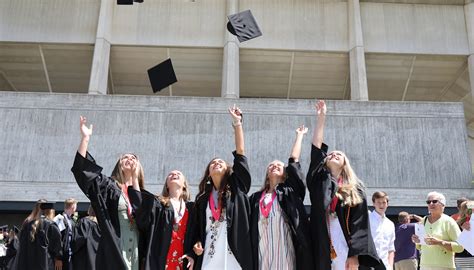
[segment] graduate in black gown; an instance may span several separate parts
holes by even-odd
[[[80,119],[81,141],[71,170],[80,188],[89,199],[96,215],[101,233],[96,259],[96,269],[105,270],[139,270],[142,241],[134,219],[134,213],[128,195],[128,190],[132,189],[132,185],[137,184],[133,188],[139,190],[143,188],[144,178],[143,169],[136,154],[127,153],[121,156],[116,164],[111,177],[102,174],[102,167],[98,166],[87,150],[92,131],[92,126],[86,127],[86,118],[81,116]]]
[[[89,205],[88,212],[88,216],[81,218],[78,222],[74,228],[74,232],[72,241],[71,246],[73,254],[72,259],[73,270],[96,270],[95,264],[98,245],[100,238],[100,231],[95,214],[93,208]]]
[[[54,204],[50,203],[45,200],[39,200],[31,213],[23,223],[19,239],[19,249],[12,265],[12,270],[62,270],[62,248],[61,235],[59,229],[53,219],[55,215]]]
[[[195,251],[199,256],[194,269],[225,269],[229,270],[238,269],[251,270],[253,266],[249,221],[250,207],[247,194],[251,184],[251,178],[246,157],[244,153],[244,138],[242,124],[242,111],[234,105],[229,110],[233,120],[232,124],[234,131],[236,149],[233,153],[234,157],[234,163],[232,167],[221,158],[213,158],[206,167],[204,175],[199,185],[199,193],[196,197],[196,201],[198,230],[197,234],[198,242],[195,246]]]
[[[349,160],[342,151],[334,151],[327,153],[328,147],[323,142],[323,138],[326,113],[326,103],[320,99],[315,105],[317,116],[317,122],[315,126],[312,142],[311,159],[310,167],[307,176],[307,186],[310,192],[311,206],[310,223],[314,246],[315,270],[322,270],[334,269],[351,270],[358,269],[359,265],[371,267],[383,264],[377,255],[370,231],[367,202],[363,184],[357,177],[350,165]]]
[[[254,270],[260,270],[283,269],[310,270],[314,269],[308,217],[303,204],[306,188],[303,181],[304,177],[299,160],[303,138],[309,129],[301,125],[296,131],[297,135],[291,151],[287,167],[282,161],[274,160],[267,166],[263,189],[250,196],[250,203],[252,210],[250,222],[251,226],[252,244],[254,263]]]
[[[9,237],[9,238],[6,245],[7,251],[6,249],[5,264],[8,266],[15,257],[19,248],[19,237],[18,239],[19,230],[15,225],[14,228],[10,230]],[[7,267],[6,269],[10,269],[11,268]]]
[[[194,264],[194,259],[195,255],[193,249],[195,242],[196,213],[194,203],[190,201],[190,195],[188,183],[183,173],[177,170],[172,170],[167,176],[160,196],[156,196],[148,191],[142,190],[141,191],[131,190],[129,194],[133,205],[138,207],[135,211],[137,224],[140,230],[144,232],[147,237],[147,244],[144,267],[145,270],[173,270],[192,269]]]

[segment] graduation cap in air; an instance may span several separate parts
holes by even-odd
[[[155,93],[172,84],[178,81],[177,80],[172,64],[171,59],[167,59],[161,63],[149,69],[148,70],[148,74],[153,91]]]
[[[53,209],[54,209],[54,204],[56,203],[52,202],[43,202],[45,203],[41,203],[40,207],[42,210]]]
[[[142,3],[144,1],[142,0],[117,0],[117,5],[133,5],[133,1],[134,2]]]
[[[230,15],[228,17],[229,21],[227,24],[227,30],[238,38],[239,42],[243,42],[257,37],[262,35],[257,23],[250,10],[245,10],[247,11],[240,12],[236,14]]]

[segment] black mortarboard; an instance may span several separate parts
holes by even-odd
[[[236,36],[240,42],[243,42],[257,37],[262,35],[257,23],[250,10],[247,10],[242,12],[228,16],[229,21],[227,24],[227,28],[229,32]]]
[[[15,233],[16,234],[18,234],[20,230],[19,229],[16,225],[15,227],[14,225],[13,230]]]
[[[4,232],[2,231],[8,231],[8,225],[2,225],[4,226],[0,226],[0,231]]]
[[[149,69],[148,70],[148,74],[153,91],[155,93],[172,84],[178,81],[177,80],[172,64],[171,59],[167,59],[161,63]]]
[[[144,1],[142,0],[117,0],[117,5],[133,5],[133,2],[137,2],[141,3]]]
[[[40,208],[43,210],[50,209],[54,209],[54,203],[52,202],[44,202],[43,204],[42,202]]]

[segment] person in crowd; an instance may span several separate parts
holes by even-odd
[[[19,248],[11,269],[16,270],[29,270],[33,269],[44,270],[62,270],[62,248],[61,235],[59,229],[53,219],[55,215],[54,204],[43,199],[40,199],[33,210],[23,223],[19,239]]]
[[[7,248],[6,252],[5,261],[5,265],[9,265],[11,261],[12,262],[16,255],[19,248],[19,238],[18,240],[19,228],[15,226],[10,230],[9,234],[9,238],[6,244],[6,248]],[[6,269],[11,269],[8,267],[6,267]]]
[[[58,226],[61,232],[63,248],[63,259],[62,257],[63,265],[63,270],[72,270],[72,261],[71,263],[72,255],[72,251],[71,244],[75,223],[73,220],[73,216],[76,211],[77,205],[77,201],[73,198],[67,198],[64,203],[64,212],[56,216],[54,220]]]
[[[136,220],[138,228],[144,232],[148,238],[147,247],[145,257],[144,269],[149,270],[172,270],[193,269],[195,255],[193,249],[196,240],[194,235],[196,224],[196,214],[194,203],[190,201],[190,195],[188,182],[182,172],[177,170],[172,170],[167,176],[160,196],[156,196],[145,190],[138,191],[134,190],[130,190],[130,197],[132,205],[136,206]]]
[[[233,120],[233,124],[236,149],[233,153],[234,157],[234,163],[232,167],[221,158],[213,158],[206,167],[204,175],[199,184],[199,192],[196,198],[197,221],[198,225],[197,242],[194,247],[195,253],[199,255],[195,267],[196,269],[215,270],[226,269],[230,270],[239,269],[249,270],[253,268],[249,218],[250,212],[250,207],[247,195],[251,184],[251,178],[246,157],[244,151],[244,135],[242,125],[242,111],[235,105],[228,110]]]
[[[471,228],[470,223],[470,219],[472,215],[472,209],[468,208],[469,203],[470,204],[474,205],[474,201],[464,200],[459,206],[459,214],[458,218],[456,222],[462,230],[470,230]],[[474,256],[465,249],[463,252],[455,254],[455,263],[457,269],[474,269]]]
[[[398,223],[395,229],[395,246],[394,269],[397,270],[418,270],[418,253],[415,244],[412,242],[411,237],[415,232],[415,223],[410,223],[413,218],[416,222],[420,222],[423,219],[419,216],[402,211],[398,215]]]
[[[88,211],[87,210],[88,215],[80,219],[75,227],[71,244],[72,252],[72,264],[74,270],[94,270],[96,269],[95,265],[98,246],[101,235],[96,216],[92,206],[89,206]]]
[[[461,204],[466,201],[468,201],[468,198],[464,197],[461,197],[457,199],[457,206],[458,212],[457,212],[454,214],[450,216],[456,221],[460,218],[461,212]]]
[[[395,249],[395,224],[385,215],[389,202],[389,197],[387,193],[383,191],[375,191],[372,196],[372,201],[374,209],[369,215],[370,229],[375,246],[379,257],[384,262],[384,267],[380,266],[372,268],[361,267],[360,269],[383,269],[392,270],[393,268]]]
[[[303,180],[304,176],[299,162],[302,140],[309,129],[301,125],[296,131],[296,138],[292,148],[287,167],[282,161],[274,160],[267,166],[265,178],[262,189],[250,196],[251,215],[250,224],[251,228],[254,269],[259,270],[286,269],[314,269],[311,248],[308,217],[303,202],[306,190]]]
[[[139,270],[139,247],[143,242],[139,240],[139,232],[136,225],[133,209],[129,199],[129,190],[133,188],[139,190],[143,188],[144,174],[142,166],[137,155],[130,153],[122,154],[114,167],[111,177],[102,174],[102,167],[98,166],[87,150],[92,131],[92,126],[86,127],[87,118],[80,116],[81,141],[77,151],[72,169],[71,169],[80,188],[89,199],[96,214],[101,233],[96,259],[96,268],[102,270]]]
[[[456,242],[457,239],[460,233],[460,229],[455,221],[444,213],[446,202],[446,197],[442,194],[434,191],[429,193],[428,193],[426,202],[428,207],[429,215],[424,218],[422,222],[425,232],[424,242],[422,245],[419,237],[416,234],[412,235],[412,240],[416,245],[417,249],[421,250],[420,267],[421,270],[426,270],[437,269],[442,270],[455,269],[454,254],[463,251],[463,247]]]
[[[378,256],[371,236],[366,198],[363,184],[355,174],[346,155],[340,151],[334,151],[327,153],[328,147],[323,141],[324,128],[327,108],[324,101],[320,100],[315,105],[317,119],[312,140],[311,159],[310,167],[306,179],[311,201],[310,225],[314,246],[315,269],[320,270],[334,269],[339,270],[348,270],[358,269],[359,265],[374,267],[382,263]]]

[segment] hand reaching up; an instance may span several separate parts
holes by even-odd
[[[302,125],[296,129],[297,136],[298,135],[303,135],[307,133],[308,132],[308,128],[303,125]]]
[[[88,128],[86,125],[87,121],[86,117],[82,116],[80,116],[80,129],[82,138],[84,138],[88,139],[92,134],[93,125],[91,124]]]
[[[233,124],[234,126],[239,125],[242,121],[242,113],[241,109],[234,104],[233,106],[228,108],[228,110],[231,115],[233,120]]]
[[[327,109],[326,105],[324,100],[318,100],[315,105],[315,108],[318,116],[322,115],[326,115]]]

